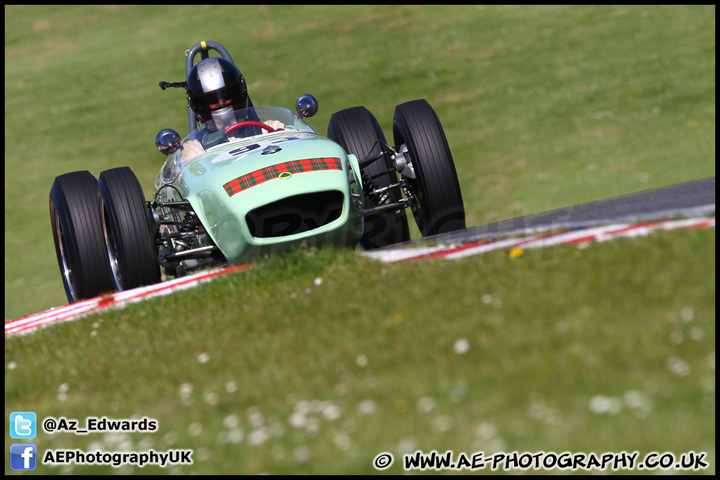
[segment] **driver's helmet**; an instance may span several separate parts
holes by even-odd
[[[218,57],[211,57],[201,61],[192,68],[187,78],[187,98],[192,111],[204,122],[213,119],[218,130],[224,129],[235,123],[233,110],[248,108],[249,100],[245,79],[236,66],[228,60]]]

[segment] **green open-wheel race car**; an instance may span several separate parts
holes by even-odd
[[[156,138],[156,148],[168,156],[156,179],[152,200],[146,202],[140,182],[128,166],[103,171],[97,180],[89,171],[72,172],[56,177],[50,193],[50,213],[56,252],[67,296],[70,303],[111,291],[124,290],[160,282],[163,275],[175,277],[203,268],[247,263],[255,258],[299,246],[345,245],[373,249],[410,240],[406,209],[410,209],[423,237],[465,228],[465,213],[455,167],[441,123],[431,106],[424,100],[409,101],[395,107],[392,137],[395,146],[389,146],[376,118],[362,105],[333,113],[326,136],[321,135],[304,120],[316,114],[319,104],[313,95],[301,95],[294,111],[278,107],[253,107],[232,110],[232,120],[220,127],[213,119],[205,122],[188,107],[189,133],[183,140],[175,130],[162,129]],[[233,62],[227,50],[215,41],[200,42],[186,52],[186,77],[191,73],[197,55],[206,60],[213,49],[221,58]],[[187,82],[160,82],[161,88],[187,88]]]

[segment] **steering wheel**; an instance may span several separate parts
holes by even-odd
[[[261,122],[255,121],[242,121],[225,129],[225,134],[228,134],[233,131],[241,127],[246,126],[254,126],[262,128],[266,130],[271,133],[276,131],[273,128]]]

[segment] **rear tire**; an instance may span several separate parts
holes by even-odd
[[[150,231],[148,211],[141,186],[135,174],[127,167],[121,167],[102,172],[97,183],[96,204],[99,209],[104,241],[109,259],[114,282],[118,290],[125,290],[161,282],[158,257]]]
[[[328,137],[341,145],[348,154],[354,154],[359,161],[371,155],[376,155],[382,151],[382,144],[386,143],[385,136],[376,119],[369,110],[362,106],[358,106],[339,111],[332,115],[328,128]],[[372,215],[365,216],[363,236],[360,243],[364,249],[373,249],[407,241],[410,237],[406,213],[404,207],[396,210],[385,211]],[[370,178],[388,170],[393,170],[371,181],[376,187],[382,188],[398,181],[397,174],[388,154],[361,170],[363,177]],[[398,187],[387,192],[389,196],[385,203],[399,202],[403,197]],[[365,208],[377,207],[380,203],[375,199],[369,198],[365,191]]]
[[[97,181],[89,171],[78,171],[56,177],[50,192],[49,204],[54,243],[63,283],[69,303],[96,297],[103,293],[115,290],[113,279],[105,247],[100,219],[98,214],[96,197]]]
[[[463,200],[452,156],[441,124],[436,114],[427,101],[421,99],[404,103],[396,107],[393,122],[393,136],[397,151],[401,145],[406,144],[416,177],[412,190],[416,200],[411,208],[419,228],[423,236],[434,235],[466,228]]]

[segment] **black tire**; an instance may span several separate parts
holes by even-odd
[[[376,119],[369,110],[362,106],[358,106],[339,111],[332,115],[328,128],[328,137],[341,145],[348,154],[353,154],[360,160],[382,151],[382,146],[376,142],[386,143],[385,136]],[[364,232],[361,241],[362,247],[366,249],[374,249],[410,240],[407,218],[404,207],[365,216],[364,221]],[[381,188],[397,182],[398,178],[389,154],[362,169],[363,176],[369,178],[391,169],[392,171],[372,180],[376,187]],[[381,203],[391,202],[399,202],[403,196],[397,187],[388,191],[389,197]],[[379,206],[378,199],[370,198],[366,193],[365,198],[365,209]]]
[[[416,175],[413,187],[415,202],[411,208],[419,228],[423,236],[434,235],[466,228],[463,200],[452,156],[441,124],[436,114],[427,101],[421,99],[404,103],[396,107],[393,122],[393,135],[396,149],[405,144]]]
[[[104,239],[115,284],[118,290],[125,290],[161,282],[158,257],[149,226],[149,214],[140,183],[129,167],[121,167],[102,172],[97,183],[97,206],[100,216]]]
[[[115,290],[113,279],[107,255],[96,201],[97,181],[89,171],[78,171],[56,177],[50,192],[49,202],[51,222],[56,253],[63,283],[69,303],[96,297],[103,293]]]

